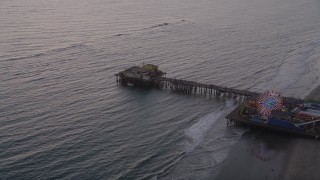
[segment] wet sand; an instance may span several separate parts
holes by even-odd
[[[234,146],[225,162],[221,165],[222,169],[216,179],[226,180],[231,179],[287,179],[289,180],[294,179],[298,180],[303,179],[320,179],[320,171],[318,170],[320,166],[320,141],[296,136],[265,131],[257,130],[251,130],[244,134],[244,135],[238,143]],[[320,87],[317,87],[306,99],[320,100]]]

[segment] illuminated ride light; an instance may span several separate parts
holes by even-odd
[[[283,107],[283,101],[279,93],[278,93],[274,91],[267,91],[259,96],[257,100],[257,105],[258,111],[263,117],[267,117],[270,116],[271,112],[274,110],[281,110]]]

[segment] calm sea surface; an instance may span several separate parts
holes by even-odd
[[[237,143],[246,130],[226,128],[224,116],[236,106],[235,100],[222,97],[211,98],[207,97],[178,95],[166,91],[117,86],[114,74],[130,66],[145,63],[159,64],[161,69],[168,72],[167,76],[262,92],[269,89],[276,90],[286,96],[303,97],[319,84],[320,66],[320,0],[201,0],[197,1],[185,0],[45,0],[0,0],[0,179],[151,179],[196,178],[205,179],[216,175],[233,145]]]

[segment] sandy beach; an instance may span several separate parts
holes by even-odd
[[[244,135],[241,139],[232,149],[226,161],[221,165],[222,169],[217,178],[222,180],[231,179],[289,179],[287,180],[296,179],[296,180],[305,179],[309,180],[315,179],[319,179],[320,175],[318,168],[320,165],[320,155],[319,157],[320,142],[315,140],[301,137],[265,131],[255,130],[251,130],[244,134]],[[320,87],[318,87],[309,94],[305,99],[320,100]]]

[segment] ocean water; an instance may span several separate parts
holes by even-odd
[[[227,128],[224,116],[236,106],[239,100],[222,97],[209,97],[178,95],[168,91],[120,86],[116,83],[114,74],[130,66],[145,63],[159,64],[161,70],[168,72],[167,76],[261,92],[270,89],[278,91],[283,95],[303,98],[319,84],[320,68],[320,2],[316,0],[240,0],[202,0],[198,1],[180,0],[138,0],[134,1],[122,0],[48,0],[0,0],[0,179],[177,179],[205,179],[214,177],[220,171],[222,162],[228,157],[231,148],[239,141],[246,129]]]

